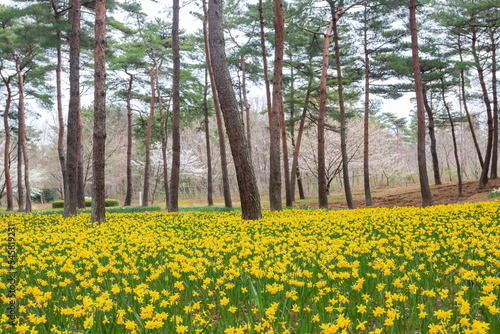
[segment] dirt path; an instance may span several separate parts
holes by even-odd
[[[488,199],[488,193],[500,187],[500,179],[490,180],[485,189],[479,189],[477,180],[463,182],[463,196],[458,198],[458,183],[448,183],[437,186],[431,186],[433,204],[443,204],[470,203],[491,200],[498,200],[500,197]],[[372,195],[373,207],[417,206],[421,206],[421,197],[419,185],[412,185],[408,186],[403,186],[375,187],[372,191]],[[364,197],[364,192],[361,190],[353,192],[354,203],[357,208],[361,208],[366,207]],[[329,202],[329,208],[346,209],[347,205],[345,201],[345,196],[343,199]],[[300,203],[300,207],[308,206],[312,208],[318,208],[318,202],[307,202],[305,203]],[[344,193],[335,193],[334,196],[342,196]]]

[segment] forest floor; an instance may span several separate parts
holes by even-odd
[[[439,185],[431,185],[432,200],[434,205],[443,204],[471,203],[492,200],[499,200],[500,197],[492,198],[488,198],[488,193],[500,187],[500,178],[489,180],[486,189],[479,189],[479,185],[478,180],[463,181],[462,197],[458,197],[458,182],[446,183]],[[373,205],[370,207],[388,207],[421,206],[422,201],[421,199],[420,186],[417,184],[413,185],[379,186],[371,189]],[[345,196],[343,192],[330,193],[329,200],[329,208],[346,209],[347,207]],[[353,198],[356,208],[361,208],[365,207],[364,189],[357,189],[353,191]],[[318,208],[317,198],[312,199],[300,200],[294,207],[303,207]]]
[[[500,197],[488,199],[488,193],[495,189],[500,188],[500,178],[489,180],[486,189],[479,189],[478,180],[463,181],[463,197],[458,196],[458,182],[445,183],[441,185],[431,185],[432,198],[435,205],[442,204],[470,203],[493,200],[500,200]],[[417,183],[410,185],[378,186],[371,188],[373,207],[388,207],[421,206],[421,198],[420,187]],[[184,209],[181,211],[204,211],[208,208],[206,202],[205,198],[179,199],[179,208]],[[329,208],[336,209],[347,209],[347,206],[343,190],[332,192],[329,196]],[[300,208],[318,208],[318,197],[308,197],[302,200],[297,198],[293,206]],[[364,196],[364,191],[361,187],[353,190],[353,198],[356,208],[366,208]],[[214,210],[224,207],[224,201],[222,197],[214,197]],[[33,204],[33,209],[44,210],[51,210],[51,204]],[[269,198],[266,196],[261,196],[262,209],[269,210]],[[237,210],[241,210],[238,196],[232,196],[233,205]],[[166,202],[155,202],[154,204],[163,208]],[[285,202],[283,199],[283,207],[285,207]],[[132,205],[138,205],[136,202]]]

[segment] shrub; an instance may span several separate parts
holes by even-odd
[[[119,200],[113,199],[105,199],[105,207],[115,207],[120,205]],[[64,201],[60,200],[58,201],[56,201],[52,202],[52,208],[64,208]],[[90,199],[85,199],[85,206],[87,207],[91,207],[92,200]]]
[[[64,202],[63,200],[60,200],[52,202],[52,208],[64,208]]]
[[[120,204],[119,200],[115,199],[105,199],[105,207],[115,207],[120,206]]]

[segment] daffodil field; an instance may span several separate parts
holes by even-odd
[[[144,213],[108,214],[106,224],[95,228],[88,226],[89,214],[81,214],[69,220],[59,215],[14,215],[1,217],[2,240],[1,305],[4,311],[10,302],[7,296],[7,225],[16,223],[17,265],[18,281],[15,294],[18,307],[15,326],[10,326],[5,311],[2,317],[1,333],[492,333],[500,333],[500,202],[439,206],[424,208],[383,208],[333,211],[297,209],[274,213],[265,212],[261,221],[242,221],[239,213]]]

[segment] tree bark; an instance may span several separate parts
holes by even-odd
[[[318,131],[318,176],[319,208],[328,208],[327,186],[326,179],[324,143],[324,135],[326,104],[327,74],[329,59],[329,51],[330,37],[332,33],[334,22],[330,21],[325,35],[322,70],[320,82],[320,102],[318,114],[318,125],[317,123]]]
[[[208,17],[205,0],[203,0],[204,20],[203,30],[204,34],[204,38],[206,61],[208,71],[210,79],[212,94],[213,99],[219,139],[219,145],[221,164],[222,182],[225,207],[232,208],[232,201],[230,191],[229,179],[227,165],[226,149],[223,125],[218,96],[211,61],[209,40],[207,28],[208,21]]]
[[[247,98],[246,89],[246,77],[245,60],[244,55],[241,55],[242,77],[242,87],[243,101],[245,109],[246,115],[246,125],[247,139],[249,147],[249,151],[251,157],[252,155],[251,137],[250,116],[250,109]]]
[[[210,31],[209,38],[211,61],[215,76],[216,86],[219,94],[221,107],[225,122],[235,166],[242,210],[242,218],[245,220],[254,220],[262,218],[260,199],[247,141],[238,110],[238,106],[232,85],[225,50],[222,20],[222,0],[210,0],[209,5],[209,27]]]
[[[465,83],[465,77],[464,70],[462,67],[460,71],[461,73],[461,90],[464,109],[466,113],[470,130],[477,154],[480,162],[481,168],[483,168],[484,164],[483,158],[477,140],[470,115],[467,104],[466,100]],[[463,62],[461,43],[460,38],[460,34],[458,37],[458,47],[460,59],[461,62]]]
[[[364,10],[364,45],[365,67],[365,90],[364,113],[364,149],[363,162],[364,182],[365,200],[366,206],[372,206],[372,201],[370,188],[369,167],[369,100],[370,90],[369,81],[370,77],[369,56],[368,52],[367,23],[367,5],[365,5]]]
[[[10,76],[6,79],[2,74],[2,78],[7,90],[7,96],[6,103],[3,120],[4,122],[5,139],[4,160],[4,169],[6,190],[7,206],[6,211],[13,211],[13,207],[12,184],[10,174],[10,161],[9,157],[10,145],[10,139],[11,137],[10,132],[10,128],[8,118],[12,97],[10,86],[10,82],[12,77]]]
[[[81,5],[81,0],[72,0],[72,8],[70,16],[70,21],[72,28],[69,40],[70,48],[70,98],[68,111],[67,140],[67,156],[66,160],[67,186],[65,190],[64,217],[76,216],[77,212],[77,161],[78,120],[78,114],[80,106],[80,89],[79,80],[80,62],[79,58],[80,54],[80,27]]]
[[[144,182],[142,198],[142,206],[146,208],[149,204],[149,181],[150,159],[151,135],[152,129],[152,125],[154,116],[155,100],[155,96],[154,75],[151,69],[149,69],[151,91],[150,110],[148,121],[146,138],[145,159]]]
[[[348,165],[348,161],[346,137],[346,120],[344,103],[343,92],[343,88],[341,67],[340,58],[339,39],[337,26],[337,22],[340,17],[336,17],[339,15],[334,15],[333,20],[333,29],[335,49],[335,54],[337,73],[338,86],[339,102],[340,113],[341,133],[341,144],[342,162],[343,170],[344,188],[346,199],[347,204],[349,209],[355,209],[350,186],[349,178]]]
[[[490,165],[492,152],[493,140],[493,119],[490,102],[484,79],[483,70],[481,67],[476,49],[476,31],[475,27],[472,27],[472,52],[474,57],[475,65],[477,70],[480,83],[483,95],[483,99],[486,107],[487,115],[488,134],[487,145],[483,167],[479,182],[479,188],[484,189],[488,182],[488,173]]]
[[[305,123],[305,119],[307,114],[307,108],[309,101],[311,91],[312,81],[312,77],[310,77],[304,103],[305,105],[301,115],[301,119],[297,136],[297,141],[296,141],[292,159],[292,166],[291,171],[292,175],[296,174],[296,179],[299,186],[299,195],[301,199],[304,194],[302,188],[302,196],[300,189],[301,187],[300,174],[298,167],[298,158],[300,150],[302,137]],[[292,193],[295,193],[295,182],[291,182],[290,188]]]
[[[64,122],[62,106],[62,94],[61,81],[62,59],[61,46],[62,45],[58,44],[57,49],[56,81],[56,91],[57,101],[58,121],[59,128],[58,137],[58,155],[60,163],[63,183],[63,189],[66,189],[67,176],[66,175],[66,167],[64,147]],[[59,23],[60,19],[60,13],[56,5],[54,0],[51,0],[51,4],[54,12],[56,23]],[[61,33],[60,29],[56,29],[56,35],[57,43],[61,42]]]
[[[437,148],[434,127],[434,118],[432,109],[429,104],[427,98],[426,93],[426,89],[422,86],[422,91],[424,102],[424,107],[426,111],[428,118],[429,123],[428,125],[430,141],[430,147],[432,159],[432,164],[434,175],[435,185],[439,185],[442,184],[440,176],[438,156],[437,155]]]
[[[455,159],[457,167],[458,185],[458,194],[460,198],[462,195],[462,178],[460,164],[458,154],[458,150],[457,146],[455,133],[454,124],[450,111],[448,104],[446,103],[445,96],[445,87],[443,78],[441,78],[442,88],[441,93],[442,91],[442,95],[443,103],[447,112],[451,128],[453,142],[454,152]]]
[[[426,165],[425,146],[425,123],[424,104],[422,83],[419,63],[418,46],[418,37],[416,19],[416,0],[409,0],[409,20],[411,33],[412,51],[412,61],[415,84],[415,88],[417,104],[418,139],[417,144],[418,157],[419,177],[422,199],[422,206],[426,207],[432,205],[432,197],[429,184]]]
[[[497,78],[496,73],[497,69],[496,62],[496,50],[495,35],[496,29],[494,29],[490,32],[491,44],[491,52],[492,80],[493,109],[493,137],[492,158],[490,178],[495,180],[497,177],[498,150],[498,108],[497,85]]]
[[[270,205],[271,211],[282,211],[281,190],[280,149],[279,145],[280,137],[281,116],[283,103],[282,94],[282,72],[283,62],[284,40],[284,20],[281,0],[274,0],[275,26],[275,55],[273,79],[273,92],[272,107],[270,121],[270,174],[269,189]]]
[[[261,45],[263,61],[263,66],[265,85],[268,116],[269,125],[271,122],[271,112],[272,106],[270,89],[268,73],[267,62],[267,55],[265,45],[264,26],[263,13],[262,4],[262,0],[259,0],[259,15],[260,29]]]
[[[132,170],[131,165],[132,143],[132,118],[131,95],[132,87],[134,76],[126,71],[126,74],[129,75],[129,83],[127,93],[127,125],[127,159],[126,172],[127,176],[126,195],[125,199],[124,206],[130,206],[132,199]]]
[[[204,123],[206,144],[207,158],[207,198],[208,206],[213,206],[213,185],[212,176],[211,155],[210,144],[209,127],[208,106],[207,102],[208,88],[208,71],[209,70],[205,69],[205,77],[204,96],[203,100],[204,114]]]
[[[20,142],[22,150],[23,161],[24,165],[24,179],[26,192],[25,197],[25,205],[24,212],[29,213],[31,212],[31,197],[29,177],[29,162],[27,153],[26,140],[25,116],[24,99],[24,84],[23,77],[20,66],[20,61],[15,53],[13,53],[15,63],[16,67],[16,71],[18,78],[19,100],[19,116],[18,114],[19,128]]]
[[[77,146],[77,203],[77,207],[81,209],[85,209],[86,205],[85,204],[85,179],[84,172],[83,149],[83,127],[81,111],[81,107],[79,107],[78,114],[78,123]]]
[[[23,162],[22,164],[23,154],[21,140],[21,134],[19,130],[18,132],[17,151],[17,177],[18,185],[17,183],[18,193],[18,212],[24,212],[25,200],[24,196],[23,179],[23,175],[22,170]]]
[[[180,96],[179,92],[180,74],[179,34],[179,0],[173,0],[173,13],[172,36],[173,64],[173,73],[172,96],[173,103],[172,120],[172,164],[171,171],[170,194],[170,203],[168,211],[171,212],[178,212],[178,206],[179,179],[180,167]]]
[[[166,152],[167,144],[164,113],[163,112],[162,99],[160,90],[159,85],[159,68],[157,60],[155,56],[154,49],[151,49],[152,53],[152,57],[154,62],[155,68],[156,88],[158,99],[160,118],[160,129],[162,141],[162,154],[163,176],[163,183],[166,200],[166,205],[165,209],[168,210],[169,204],[168,174],[167,169],[167,159]],[[168,109],[167,112],[168,115]]]
[[[93,171],[91,223],[97,222],[98,224],[105,223],[106,219],[105,214],[105,150],[106,128],[106,111],[105,107],[106,97],[106,71],[105,67],[106,37],[106,0],[96,0],[95,32],[94,79],[95,84],[94,97],[94,122],[93,145]]]

